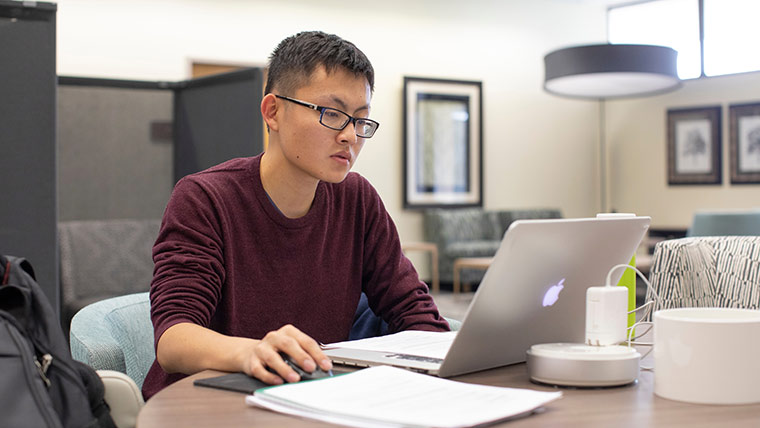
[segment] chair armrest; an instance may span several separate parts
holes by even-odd
[[[120,371],[126,374],[126,365],[122,349],[113,337],[109,329],[102,321],[106,316],[90,318],[78,314],[72,320],[72,327],[70,333],[70,345],[72,357],[92,367],[97,370],[107,368]],[[78,322],[84,325],[77,328]]]
[[[141,392],[134,381],[130,377],[123,373],[110,370],[97,370],[97,372],[103,382],[105,389],[105,400],[110,408],[111,417],[118,428],[130,428],[135,427],[138,413],[145,403]]]
[[[451,331],[457,331],[461,328],[462,322],[458,320],[452,318],[444,317],[444,319],[448,322],[451,329]]]

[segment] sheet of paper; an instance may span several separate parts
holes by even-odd
[[[435,332],[409,330],[398,333],[358,340],[339,342],[323,345],[323,349],[340,348],[345,348],[415,355],[426,357],[443,359],[447,353],[455,337],[457,332]]]
[[[549,402],[561,397],[562,392],[544,392],[529,390],[469,384],[435,377],[387,366],[379,366],[329,378],[262,389],[246,399],[246,403],[284,413],[353,426],[365,427],[397,426],[454,428],[476,426],[527,414]]]

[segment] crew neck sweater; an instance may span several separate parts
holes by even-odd
[[[260,156],[235,159],[181,179],[176,185],[165,211],[159,234],[153,249],[154,275],[150,290],[151,310],[156,346],[160,337],[169,327],[182,322],[194,323],[226,335],[261,339],[269,332],[290,323],[322,344],[347,340],[362,290],[366,293],[371,309],[388,323],[390,332],[412,329],[438,331],[448,330],[448,324],[439,314],[427,287],[419,278],[410,261],[403,255],[397,231],[378,194],[368,181],[356,173],[349,173],[342,183],[319,183],[310,210],[303,217],[292,219],[283,215],[270,200],[260,182]],[[143,392],[146,399],[184,375],[166,373],[155,361],[144,382]]]

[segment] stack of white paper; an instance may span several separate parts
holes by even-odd
[[[356,427],[468,427],[491,423],[526,414],[547,403],[561,397],[562,392],[545,392],[469,384],[438,378],[388,366],[379,366],[333,377],[261,389],[246,398],[246,403],[283,413]]]
[[[388,352],[444,359],[456,336],[457,331],[443,332],[436,332],[417,330],[406,330],[396,333],[356,340],[333,343],[321,346],[325,349],[345,348],[349,349],[373,351]]]

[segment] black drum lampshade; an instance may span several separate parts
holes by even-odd
[[[677,73],[677,52],[670,47],[648,45],[614,44],[600,44],[564,48],[551,52],[545,56],[545,76],[544,87],[547,92],[557,95],[575,98],[602,99],[633,97],[658,94],[678,88],[681,83]]]

